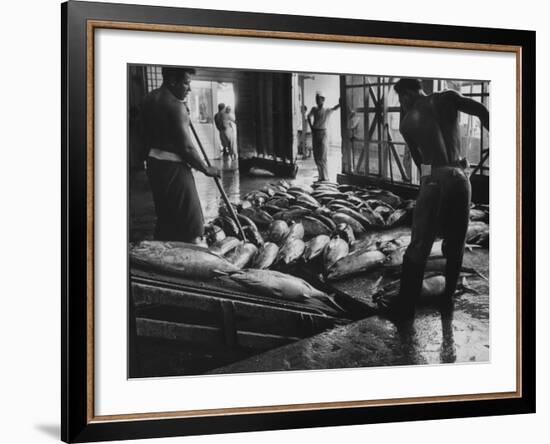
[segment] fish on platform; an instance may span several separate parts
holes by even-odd
[[[272,266],[277,258],[279,251],[278,245],[272,242],[266,242],[260,249],[255,257],[252,262],[251,267],[257,269],[266,269]]]
[[[306,204],[315,208],[320,206],[319,202],[313,197],[310,195],[302,192],[296,191],[289,191],[289,194],[292,194],[295,198],[298,203]]]
[[[309,238],[323,234],[327,235],[331,234],[331,229],[325,224],[318,219],[314,217],[310,216],[305,216],[300,219],[300,221],[304,228],[304,237]]]
[[[269,203],[264,204],[261,208],[272,216],[273,216],[281,211],[281,208],[268,202]]]
[[[422,283],[422,287],[419,299],[416,302],[417,305],[437,305],[438,302],[443,302],[442,298],[445,293],[445,277],[439,273],[434,275],[425,277]],[[373,294],[373,301],[377,304],[379,309],[384,311],[390,308],[395,302],[399,295],[400,285],[400,279],[389,283],[378,289]],[[465,276],[458,282],[456,294],[465,292],[476,293],[478,292],[468,285]]]
[[[355,241],[355,236],[352,228],[346,223],[340,223],[336,225],[336,229],[334,231],[334,235],[337,235],[344,240],[351,246]]]
[[[264,240],[258,229],[254,226],[253,226],[248,225],[243,227],[243,230],[247,241],[252,243],[258,247],[259,247],[264,244]]]
[[[287,223],[293,220],[298,219],[305,216],[310,214],[312,210],[301,208],[295,208],[291,209],[283,210],[273,216],[274,219],[283,220],[287,222]]]
[[[238,228],[235,222],[232,218],[224,216],[220,216],[212,221],[212,224],[216,225],[222,228],[224,232],[227,236],[235,237],[239,237],[240,235]]]
[[[355,220],[360,223],[364,230],[368,230],[373,228],[374,225],[367,218],[357,211],[351,208],[342,208],[338,210],[338,213],[342,213],[347,215],[351,217]]]
[[[213,253],[206,248],[180,242],[175,246],[168,242],[148,241],[143,241],[130,250],[130,261],[134,264],[149,268],[173,273],[183,277],[194,279],[209,279],[219,275],[221,273],[232,273],[240,269],[222,257]]]
[[[238,238],[232,236],[228,236],[222,240],[217,242],[210,247],[210,251],[213,253],[224,257],[227,253],[236,248],[242,243]]]
[[[302,257],[305,250],[305,244],[302,239],[296,238],[287,238],[284,244],[280,249],[278,254],[277,261],[286,265],[288,265],[295,262]]]
[[[260,208],[250,208],[241,210],[241,214],[251,219],[256,225],[260,226],[264,226],[268,225],[273,221],[273,217],[269,213],[265,211]]]
[[[257,231],[257,227],[255,223],[248,217],[241,213],[238,213],[237,216],[242,227],[249,226],[250,226],[256,229]]]
[[[253,201],[259,199],[269,200],[270,196],[268,194],[262,191],[257,190],[248,193],[242,198],[246,200]]]
[[[364,229],[363,225],[350,215],[341,212],[337,212],[332,215],[332,220],[337,224],[341,223],[345,223],[349,225],[353,230],[355,235],[360,236],[365,233],[365,229]]]
[[[260,294],[267,297],[272,297],[281,300],[295,301],[297,302],[312,298],[326,299],[328,295],[314,287],[303,279],[284,273],[272,270],[266,270],[249,269],[230,274],[230,278],[256,291]]]
[[[272,206],[277,207],[280,209],[288,208],[290,206],[290,202],[288,198],[282,197],[276,197],[270,200],[266,203]]]
[[[253,244],[249,242],[241,244],[230,253],[227,257],[228,261],[240,269],[246,267],[256,254],[258,252],[258,248]]]
[[[471,221],[481,221],[487,223],[489,219],[489,214],[485,210],[478,208],[471,208],[469,212],[469,217]]]
[[[328,270],[326,277],[329,280],[336,280],[357,274],[371,271],[381,266],[386,261],[386,256],[381,252],[377,250],[366,250],[364,251],[355,251],[340,259],[332,266]]]
[[[303,224],[299,222],[293,222],[289,227],[289,231],[287,235],[286,239],[303,239],[305,232]]]
[[[349,246],[347,242],[343,239],[338,236],[334,236],[329,242],[326,246],[323,253],[323,262],[324,270],[327,271],[338,261],[342,258],[348,255],[349,251]]]
[[[485,247],[489,247],[489,225],[484,222],[480,221],[474,221],[469,223],[466,236],[466,243],[471,244],[476,244]]]
[[[306,244],[304,252],[303,257],[306,262],[314,260],[316,258],[321,256],[325,248],[330,241],[330,236],[322,234],[313,238],[308,242]]]
[[[392,227],[409,223],[410,225],[412,213],[404,209],[398,209],[389,215],[386,221],[386,226]]]
[[[367,219],[368,222],[373,226],[379,227],[383,227],[386,225],[384,217],[371,209],[367,206],[365,206],[360,209],[360,214]]]
[[[313,192],[313,188],[309,186],[304,184],[305,185],[292,185],[289,189],[288,187],[287,192],[292,193],[290,192],[296,191],[307,194],[311,194]]]
[[[282,220],[274,220],[270,225],[268,229],[268,238],[272,243],[280,244],[287,236],[289,232],[289,228],[286,222]]]
[[[326,214],[323,209],[324,208],[320,208],[316,211],[311,213],[310,216],[315,218],[319,220],[323,223],[332,231],[336,230],[336,225],[332,219],[330,218],[330,214],[331,214],[330,210]]]

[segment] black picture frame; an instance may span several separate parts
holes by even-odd
[[[61,435],[64,442],[81,442],[145,438],[344,425],[530,413],[535,412],[535,53],[535,31],[529,31],[313,17],[115,4],[70,1],[61,5],[62,39],[62,127],[62,317],[62,388]],[[90,251],[91,245],[90,218],[93,213],[93,195],[90,202],[90,164],[87,149],[90,142],[87,80],[90,76],[88,42],[90,20],[146,24],[177,25],[271,32],[360,37],[365,36],[375,39],[440,42],[442,47],[457,42],[490,45],[509,45],[519,48],[521,56],[519,74],[521,79],[520,112],[528,113],[528,118],[521,119],[519,139],[521,185],[519,189],[521,204],[520,292],[523,296],[520,308],[520,376],[521,392],[518,396],[487,399],[380,405],[349,408],[345,407],[271,412],[245,412],[228,415],[116,420],[96,420],[90,413],[89,376],[93,369],[88,358],[90,339],[93,334],[93,322],[90,318],[89,292],[93,290],[90,273]]]

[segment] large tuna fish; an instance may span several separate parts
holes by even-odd
[[[253,261],[251,267],[257,269],[266,269],[271,267],[277,258],[279,250],[279,247],[274,243],[270,242],[266,242],[261,248],[256,256]]]
[[[262,199],[267,200],[270,196],[266,193],[262,191],[254,191],[247,193],[243,198],[243,199],[253,201],[258,199]]]
[[[319,208],[319,212],[314,212],[310,214],[310,216],[315,218],[322,222],[324,224],[332,231],[336,230],[336,225],[332,219],[330,217],[330,211],[328,212],[328,216],[324,214],[322,214],[322,210],[323,209]]]
[[[472,208],[471,210],[470,208],[469,216],[471,221],[477,221],[488,222],[489,217],[489,213],[486,211],[482,209],[478,208]]]
[[[288,238],[283,245],[279,251],[277,261],[286,265],[290,264],[296,261],[301,258],[304,252],[305,248],[305,244],[302,239],[292,238]]]
[[[485,222],[477,221],[475,222],[471,222],[468,226],[466,237],[466,243],[471,244],[475,244],[487,247],[489,246],[489,226]]]
[[[351,217],[361,224],[362,227],[366,230],[372,229],[373,228],[373,224],[365,217],[362,214],[355,210],[350,208],[342,208],[337,211],[341,213],[345,214]]]
[[[323,234],[327,235],[331,234],[331,229],[318,219],[310,216],[306,216],[300,219],[300,221],[304,228],[304,237],[309,238]]]
[[[364,227],[356,219],[349,215],[339,212],[337,212],[332,215],[332,220],[337,224],[341,223],[345,223],[349,225],[353,230],[356,236],[360,236],[365,233]]]
[[[306,244],[305,250],[303,255],[304,261],[310,261],[321,255],[326,247],[330,241],[329,236],[321,234],[313,238],[308,242]]]
[[[445,276],[438,274],[426,277],[423,281],[420,296],[416,304],[421,305],[434,304],[441,300],[445,293]],[[389,283],[378,289],[373,294],[373,300],[381,310],[386,310],[391,307],[399,294],[400,284],[400,280]],[[457,288],[457,292],[467,292],[478,293],[468,285],[466,279],[464,278],[458,282]]]
[[[260,247],[264,242],[263,238],[258,230],[255,226],[250,226],[248,225],[243,227],[243,228],[247,241],[252,243],[258,247]]]
[[[344,257],[348,255],[349,251],[349,247],[348,243],[344,240],[337,236],[332,238],[326,246],[323,255],[323,263],[325,271],[327,271],[339,260]]]
[[[251,219],[256,225],[260,226],[264,226],[268,225],[273,221],[273,217],[268,213],[259,208],[248,208],[241,210],[241,214]]]
[[[289,227],[289,231],[287,235],[287,239],[303,239],[305,233],[304,228],[304,226],[299,222],[293,222]]]
[[[289,228],[287,223],[282,220],[274,220],[270,225],[268,231],[268,237],[270,241],[279,244],[285,239],[289,232]]]
[[[289,222],[310,214],[312,212],[308,209],[298,208],[283,210],[273,216],[274,219],[283,220],[288,223]]]
[[[397,209],[387,218],[386,223],[387,226],[392,227],[409,223],[411,222],[411,212],[404,209]]]
[[[344,240],[351,246],[355,241],[355,236],[353,230],[348,224],[344,223],[339,223],[334,231],[334,234],[337,235]]]
[[[307,194],[311,194],[313,192],[313,188],[307,185],[294,185],[289,188],[286,190],[290,193],[293,193],[291,192],[296,191]]]
[[[226,235],[234,237],[239,237],[240,235],[238,228],[235,222],[232,218],[224,216],[219,216],[211,223],[222,228]]]
[[[272,216],[273,216],[281,211],[281,210],[282,209],[277,206],[270,204],[272,203],[267,203],[262,206],[262,209],[268,213]]]
[[[278,208],[281,209],[288,208],[290,205],[289,199],[285,197],[276,197],[270,200],[269,199],[268,204]]]
[[[265,296],[280,299],[294,301],[302,301],[309,298],[327,298],[327,294],[316,289],[304,280],[291,275],[271,270],[260,270],[248,269],[241,272],[233,273],[230,278],[252,289]]]
[[[241,241],[235,237],[229,236],[222,240],[217,242],[210,247],[210,251],[215,254],[222,256],[226,255],[227,253],[236,248],[241,244]]]
[[[365,206],[361,208],[360,212],[369,222],[371,224],[374,226],[381,227],[385,226],[385,221],[383,217],[379,214],[375,212],[367,206]]]
[[[360,273],[371,271],[382,265],[386,259],[386,257],[382,252],[375,250],[368,250],[364,251],[356,251],[346,256],[339,260],[331,267],[330,267],[326,276],[328,280],[335,280]]]
[[[230,262],[238,268],[241,269],[247,266],[248,264],[256,254],[258,252],[258,248],[253,244],[248,242],[238,246],[233,252],[228,255],[227,258]]]
[[[130,259],[132,263],[158,270],[171,272],[183,277],[194,279],[210,279],[222,273],[231,273],[239,269],[224,258],[212,253],[208,249],[191,244],[186,244],[179,241],[175,247],[168,242],[145,241],[130,249]]]

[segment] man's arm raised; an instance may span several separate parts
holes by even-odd
[[[455,103],[458,110],[467,114],[477,116],[480,120],[482,125],[487,129],[489,129],[489,111],[483,104],[479,102],[464,96],[459,93],[455,91],[447,91],[445,94],[452,98]]]

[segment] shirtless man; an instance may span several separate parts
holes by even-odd
[[[222,145],[224,155],[229,155],[232,159],[234,155],[234,141],[235,135],[233,126],[235,119],[230,107],[225,105],[223,102],[218,105],[218,111],[214,117],[215,125],[219,132],[220,138]]]
[[[323,93],[318,91],[315,98],[317,106],[312,108],[307,116],[307,120],[312,133],[312,144],[314,159],[318,169],[319,176],[317,181],[324,181],[328,180],[327,158],[328,146],[327,124],[332,113],[340,107],[340,103],[331,108],[324,108],[325,97]]]
[[[204,231],[204,221],[200,202],[191,168],[195,169],[208,176],[220,177],[219,168],[207,166],[194,147],[190,130],[190,117],[184,100],[191,89],[190,82],[195,70],[188,68],[179,68],[165,67],[162,69],[163,81],[161,87],[150,92],[144,99],[142,111],[143,136],[148,150],[147,173],[152,191],[157,219],[154,236],[156,240],[199,243]]]
[[[436,235],[440,234],[444,241],[443,252],[446,258],[445,277],[446,281],[445,296],[442,312],[452,316],[453,299],[462,263],[468,222],[471,194],[471,186],[468,178],[464,172],[467,162],[460,157],[459,111],[478,117],[485,128],[489,129],[489,113],[486,107],[480,103],[451,90],[426,95],[422,89],[420,81],[416,79],[403,78],[395,84],[394,89],[398,94],[403,113],[400,125],[400,130],[409,148],[414,162],[421,171],[420,188],[413,215],[412,238],[404,256],[399,297],[392,306],[394,315],[399,318],[410,319],[414,317],[414,305],[421,291],[425,266]]]

